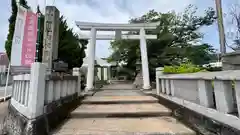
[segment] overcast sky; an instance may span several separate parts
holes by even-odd
[[[74,28],[74,31],[79,32],[79,31],[73,22],[78,21],[89,21],[94,22],[117,23],[127,23],[129,19],[134,17],[138,17],[150,10],[153,9],[160,12],[166,12],[172,10],[179,12],[183,11],[186,6],[190,4],[196,5],[199,9],[199,14],[202,14],[207,7],[211,7],[215,8],[214,0],[152,0],[47,0],[47,5],[55,5],[66,18],[70,27]],[[6,38],[8,31],[8,19],[11,13],[11,5],[10,0],[1,0],[0,5],[0,14],[1,12],[0,21],[0,52],[5,51],[4,46]],[[217,30],[217,26],[215,23],[213,26],[204,28],[201,30],[205,35],[203,41],[212,44],[217,50],[219,47],[219,42]],[[97,41],[97,45],[96,54],[99,57],[105,57],[109,56],[110,52],[109,47],[109,41]],[[223,0],[223,10],[226,12],[233,0]],[[32,7],[36,7],[36,0],[28,0],[28,4]],[[44,0],[37,0],[42,10],[44,6]]]

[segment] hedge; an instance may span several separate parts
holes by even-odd
[[[178,66],[164,66],[164,68],[163,72],[167,74],[174,74],[189,73],[193,73],[198,72],[202,71],[200,72],[206,71],[206,70],[198,66],[192,64],[186,63],[188,64],[182,64]]]

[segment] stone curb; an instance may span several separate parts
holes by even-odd
[[[81,96],[85,97],[88,96],[92,96],[97,92],[95,91],[90,91],[86,92],[81,92]]]
[[[11,99],[11,95],[7,95],[9,96],[3,97],[0,98],[0,102],[2,102],[9,101],[7,100]],[[5,97],[5,101],[4,100]]]
[[[145,104],[150,103],[148,104],[153,103],[158,103],[158,100],[154,100],[144,101],[127,101],[118,100],[114,101],[82,101],[82,104],[140,104],[147,103]]]
[[[81,113],[77,112],[75,113],[71,113],[71,116],[69,117],[76,118],[122,118],[129,117],[127,118],[133,117],[131,118],[138,117],[156,117],[167,116],[171,116],[172,114],[172,112],[161,112],[157,111],[159,112],[127,112],[129,113],[123,112],[119,112],[107,113],[103,112],[91,113]]]

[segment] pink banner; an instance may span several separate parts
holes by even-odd
[[[30,11],[28,12],[27,12],[25,24],[24,28],[24,32],[22,48],[21,65],[24,66],[31,66],[35,59],[36,46],[37,36],[37,14],[34,13]]]

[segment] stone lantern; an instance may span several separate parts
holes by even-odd
[[[134,83],[133,83],[135,88],[140,88],[141,89],[143,85],[143,83],[142,70],[141,71],[142,67],[142,64],[140,60],[137,60],[136,63],[136,73]]]
[[[141,70],[142,66],[141,60],[138,59],[136,62],[136,70],[138,74]]]

